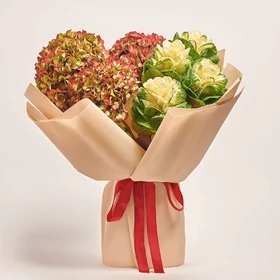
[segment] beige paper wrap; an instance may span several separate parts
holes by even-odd
[[[134,222],[133,197],[130,202],[121,221],[109,223],[105,220],[112,203],[115,181],[128,178],[138,181],[156,182],[156,202],[158,233],[162,259],[164,267],[177,266],[184,262],[185,252],[185,236],[184,213],[175,211],[168,202],[165,190],[161,182],[183,182],[200,162],[241,93],[235,95],[241,80],[242,75],[233,65],[227,65],[223,71],[229,79],[227,92],[217,103],[194,109],[170,108],[167,113],[159,129],[147,150],[144,150],[87,98],[82,100],[63,113],[54,106],[37,88],[30,84],[27,89],[25,94],[28,100],[27,107],[27,114],[79,172],[96,180],[106,180],[110,181],[105,187],[102,204],[102,242],[103,262],[107,265],[117,267],[136,267],[133,245],[133,228]],[[149,264],[151,267],[151,259],[146,241],[146,250]]]

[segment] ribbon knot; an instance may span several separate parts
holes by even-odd
[[[123,216],[129,203],[132,194],[133,192],[134,204],[134,249],[139,271],[146,273],[150,272],[146,254],[144,235],[145,231],[145,220],[147,227],[147,233],[153,267],[155,273],[164,273],[163,265],[161,255],[157,229],[156,208],[156,191],[155,184],[151,182],[132,181],[131,179],[123,179],[125,180],[118,181],[115,186],[114,195],[112,206],[107,215],[107,221],[112,222],[119,221]],[[166,189],[168,200],[171,206],[177,211],[183,211],[184,205],[183,196],[177,183],[163,183]],[[182,207],[177,207],[173,201],[171,195],[171,191],[175,199]]]

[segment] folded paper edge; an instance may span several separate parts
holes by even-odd
[[[36,123],[37,122],[39,121],[37,120],[43,121],[43,120],[47,121],[49,119],[46,116],[30,103],[28,101],[26,104],[26,111],[28,116],[32,121]]]
[[[227,91],[216,103],[218,105],[220,105],[228,101],[235,96],[236,93],[238,89],[241,82],[241,78],[238,78],[230,87]]]
[[[233,83],[238,79],[242,80],[243,76],[242,72],[237,68],[231,64],[229,63],[227,63],[223,70],[223,74],[228,78],[228,88],[230,88]],[[230,76],[234,76],[233,78]]]
[[[167,114],[172,116],[173,117],[178,117],[183,116],[186,114],[187,114],[198,111],[202,111],[210,109],[217,106],[221,106],[229,102],[234,98],[235,98],[240,95],[241,95],[244,89],[244,87],[241,89],[237,95],[235,95],[236,92],[240,83],[241,82],[237,82],[235,85],[236,88],[233,87],[232,90],[232,94],[234,91],[234,93],[231,97],[226,99],[221,102],[218,103],[218,102],[208,105],[196,108],[169,108],[167,112]]]
[[[55,118],[56,117],[62,114],[62,112],[36,87],[31,83],[30,83],[26,89],[25,93],[24,94],[28,101],[35,107],[44,115],[49,119]]]
[[[223,69],[225,54],[226,50],[224,49],[222,49],[218,51],[218,55],[219,59],[218,66],[220,66],[221,69]]]
[[[133,181],[134,180],[136,175],[136,181],[138,176],[137,172],[139,172],[138,169],[142,168],[142,166],[145,162],[147,157],[149,157],[151,152],[150,150],[153,149],[153,142],[152,142],[148,149],[139,163],[135,171],[130,177]],[[244,86],[239,93],[234,97],[220,105],[224,105],[230,102],[233,102],[233,105],[228,114],[229,114],[243,92],[244,88]],[[189,175],[177,181],[174,181],[174,182],[175,183],[179,183],[184,181]],[[161,182],[162,180],[157,178],[152,180],[156,182]],[[203,156],[197,165],[192,171],[191,174],[195,169],[200,163],[203,158]],[[226,117],[223,122],[221,126],[218,131],[219,131],[227,117]],[[169,114],[169,111],[166,113]],[[216,136],[215,136],[213,140],[214,140]],[[169,180],[171,182],[173,182],[173,181]],[[176,109],[180,110],[179,108]],[[211,145],[210,143],[209,148]],[[148,152],[149,150],[149,153],[146,153]]]

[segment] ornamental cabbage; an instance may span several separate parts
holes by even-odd
[[[146,82],[143,85],[139,90],[133,102],[131,110],[131,114],[133,121],[133,127],[135,131],[139,134],[144,135],[152,135],[156,132],[160,125],[167,111],[170,107],[181,108],[186,108],[190,107],[186,100],[186,91],[182,87],[180,82],[167,76],[163,77],[157,77],[153,79],[150,79]]]
[[[217,101],[226,91],[227,89],[226,87],[228,80],[222,72],[220,67],[209,59],[203,59],[198,61],[192,66],[188,69],[187,73],[184,77],[182,84],[187,93],[187,99],[192,105],[192,107],[198,107],[213,103]]]
[[[190,54],[192,61],[195,61],[202,58],[206,58],[210,59],[213,63],[218,63],[219,59],[217,53],[217,49],[215,45],[213,44],[212,40],[208,39],[206,35],[204,35],[199,31],[192,31],[188,32],[183,32],[180,36],[177,32],[174,36],[173,40],[180,40],[184,44],[186,48],[190,48]]]
[[[163,42],[162,47],[159,45],[157,45],[156,49],[151,59],[146,61],[143,68],[142,83],[146,82],[148,79],[158,77],[168,76],[177,80],[181,80],[181,75],[186,72],[190,64],[190,59],[189,54],[190,48],[186,48],[184,44],[180,40],[176,40],[172,42],[165,40]]]
[[[184,45],[180,40],[176,40],[172,42],[165,40],[162,47],[158,45],[155,51],[154,55],[152,59],[155,65],[156,64],[164,65],[166,69],[173,69],[180,74],[185,72],[186,71],[186,67],[188,66],[190,62],[189,55],[189,49],[186,49]],[[159,63],[162,62],[163,64]]]

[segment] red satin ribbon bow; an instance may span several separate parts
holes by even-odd
[[[118,221],[122,218],[130,200],[132,191],[133,191],[134,203],[134,248],[139,271],[141,272],[150,273],[146,253],[144,240],[145,218],[145,212],[149,214],[146,215],[147,232],[152,261],[155,273],[164,273],[157,231],[156,210],[156,190],[153,182],[143,182],[139,181],[135,182],[130,179],[126,179],[117,182],[115,188],[112,206],[107,216],[107,221],[110,222]],[[165,186],[169,202],[176,211],[182,211],[184,207],[183,197],[178,184],[176,183],[163,183]],[[172,200],[171,195],[171,190],[178,203],[180,203],[182,207],[177,207]]]

